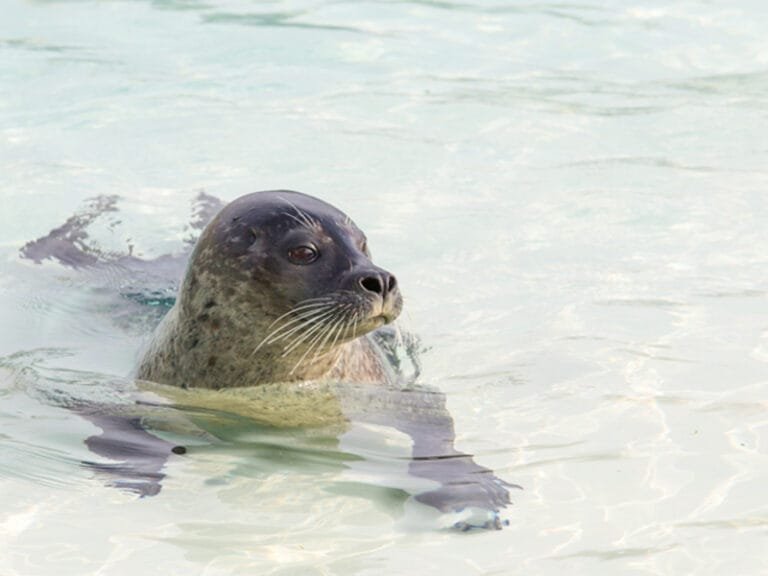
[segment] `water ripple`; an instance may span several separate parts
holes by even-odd
[[[219,12],[202,16],[203,22],[209,24],[227,24],[271,28],[290,28],[337,32],[346,32],[369,35],[381,35],[371,30],[348,25],[326,24],[298,21],[294,19],[303,16],[303,12],[243,13],[227,13]]]

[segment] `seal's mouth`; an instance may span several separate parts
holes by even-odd
[[[396,310],[378,307],[365,316],[365,320],[360,322],[354,337],[358,337],[368,332],[375,330],[393,322],[394,322],[398,315]]]
[[[373,317],[372,321],[376,326],[377,328],[392,322],[393,318],[384,314],[380,314]]]
[[[376,328],[392,322],[397,318],[399,311],[389,302],[378,302],[373,305],[373,309],[369,317],[371,322],[374,323]]]

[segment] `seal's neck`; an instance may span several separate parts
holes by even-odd
[[[331,349],[318,340],[307,338],[306,342],[295,340],[287,347],[284,342],[263,343],[264,336],[255,333],[251,327],[231,316],[224,317],[217,315],[214,309],[190,317],[173,307],[156,331],[154,339],[138,370],[139,378],[172,385],[216,389],[259,385],[265,383],[322,380],[334,376],[334,369],[346,354],[349,343],[338,345]]]

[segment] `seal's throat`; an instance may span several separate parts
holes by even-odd
[[[278,341],[260,345],[265,337],[245,328],[215,320],[215,326],[196,317],[193,322],[182,318],[175,306],[162,321],[138,368],[137,377],[144,380],[186,388],[220,389],[253,386],[270,383],[312,381],[389,382],[391,378],[384,358],[366,334],[347,342],[321,346],[309,339],[291,348]],[[386,323],[384,317],[377,322]]]

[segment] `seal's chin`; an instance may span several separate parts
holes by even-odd
[[[355,337],[357,337],[369,332],[373,331],[385,325],[390,322],[383,314],[372,316],[370,316],[358,325]]]
[[[375,317],[382,322],[381,325],[389,324],[395,321],[399,315],[399,313],[395,311],[386,311]]]
[[[399,306],[388,300],[383,301],[379,300],[375,300],[370,303],[370,307],[369,318],[371,323],[375,323],[377,328],[392,322],[398,317],[400,311]]]
[[[369,316],[369,322],[372,326],[372,330],[393,322],[398,317],[398,311],[388,306],[383,306],[379,305],[374,307]]]
[[[389,324],[395,320],[397,316],[397,314],[391,311],[377,310],[368,315],[368,316],[358,327],[357,336],[373,331],[385,325]]]

